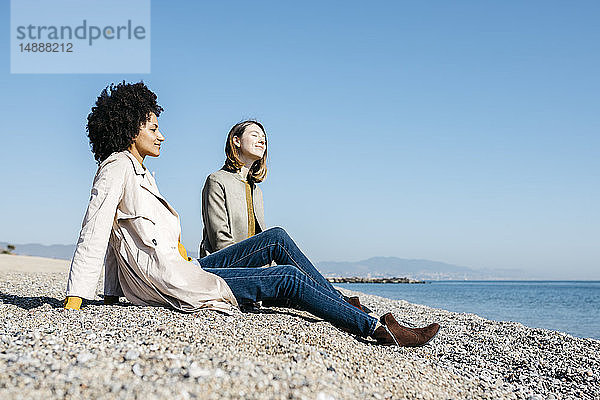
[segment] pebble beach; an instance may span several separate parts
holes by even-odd
[[[0,258],[0,398],[7,399],[319,399],[600,399],[600,341],[574,337],[560,332],[530,328],[519,323],[491,321],[472,314],[458,313],[360,293],[361,301],[378,314],[392,312],[398,319],[420,326],[437,321],[442,327],[435,339],[424,347],[414,349],[377,346],[373,341],[355,337],[306,312],[292,309],[268,308],[228,316],[211,311],[185,314],[165,308],[132,306],[123,297],[119,305],[104,306],[99,296],[80,311],[62,309],[68,266],[68,261],[2,254]]]

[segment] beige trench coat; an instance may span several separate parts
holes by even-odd
[[[224,280],[183,259],[177,249],[181,229],[178,214],[161,195],[151,174],[127,151],[112,153],[100,166],[95,177],[90,200],[71,265],[67,286],[67,295],[93,299],[103,264],[105,268],[105,295],[123,295],[134,304],[168,306],[188,313],[207,308],[230,313],[237,304],[234,295]]]
[[[239,172],[231,172],[221,169],[208,176],[202,191],[202,200],[203,238],[199,248],[200,258],[233,244],[240,242],[248,237],[248,213],[246,199],[246,188],[244,179]],[[254,185],[252,196],[255,216],[258,223],[257,232],[265,230],[263,199],[262,191],[258,186]]]

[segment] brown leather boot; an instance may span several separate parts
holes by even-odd
[[[440,328],[439,324],[434,323],[422,328],[410,328],[400,325],[395,319],[391,313],[387,313],[380,317],[380,321],[383,326],[378,327],[371,336],[376,339],[379,344],[384,345],[395,345],[403,347],[418,347],[424,345],[434,338]]]
[[[354,296],[356,297],[345,297],[345,300],[350,304],[366,313],[371,313],[371,310],[367,307],[361,304],[360,301],[359,297]]]

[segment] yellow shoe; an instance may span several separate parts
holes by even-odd
[[[81,309],[82,299],[79,297],[69,296],[65,298],[63,305],[64,305],[64,309],[70,309],[79,310]]]

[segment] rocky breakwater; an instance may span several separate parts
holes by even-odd
[[[427,283],[426,281],[416,280],[404,277],[379,278],[363,277],[328,277],[327,280],[333,283],[378,283],[411,284],[422,284]]]
[[[356,338],[305,312],[278,308],[228,316],[208,311],[189,315],[162,308],[133,306],[123,301],[117,306],[104,306],[97,298],[81,311],[63,310],[61,306],[67,272],[38,273],[0,271],[0,399],[115,399],[126,398],[161,399],[399,399],[600,399],[600,341],[577,338],[558,332],[529,328],[518,323],[490,321],[471,314],[459,314],[414,304],[361,294],[361,300],[378,313],[392,311],[399,319],[422,325],[435,321],[443,325],[439,335],[427,346],[415,349],[376,346],[372,341]]]

